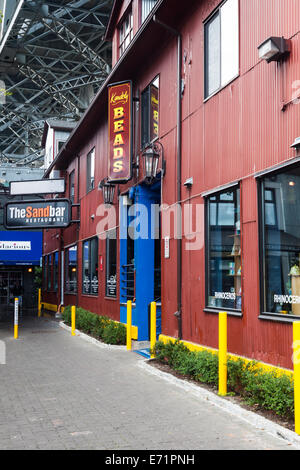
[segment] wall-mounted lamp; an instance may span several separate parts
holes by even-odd
[[[115,189],[115,185],[109,182],[106,178],[101,181],[98,186],[98,190],[102,190],[104,203],[106,205],[111,205],[113,204]]]
[[[184,185],[187,189],[191,189],[193,185],[193,177],[188,178],[184,183]]]
[[[291,146],[291,148],[295,148],[297,151],[300,147],[300,137],[299,137],[297,138],[296,138],[294,142]]]
[[[290,41],[285,39],[284,37],[270,37],[262,43],[258,48],[259,52],[259,58],[265,60],[269,63],[273,61],[280,61],[284,57],[289,54],[290,50]]]
[[[164,159],[163,152],[163,148],[162,144],[158,141],[157,141],[150,146],[151,147],[146,148],[142,155],[144,162],[144,170],[146,181],[150,184],[156,176],[158,167],[158,163],[161,156],[162,168],[163,173],[165,176],[166,167],[166,163]]]

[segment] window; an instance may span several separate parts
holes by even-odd
[[[300,167],[292,167],[265,177],[261,180],[261,257],[261,290],[262,308],[263,312],[287,315],[300,315],[300,216],[299,212],[300,196]]]
[[[141,97],[141,142],[142,148],[157,138],[159,134],[159,77],[156,77],[148,87],[142,92]]]
[[[53,265],[53,290],[56,291],[58,290],[58,265],[59,253],[57,252],[56,251],[53,255],[54,264]]]
[[[142,7],[141,16],[141,22],[143,23],[146,18],[149,14],[153,8],[157,1],[158,0],[142,0],[141,4],[142,2],[141,9]]]
[[[123,54],[126,48],[127,48],[133,37],[133,19],[132,12],[130,11],[120,25],[119,30],[119,58]]]
[[[93,149],[87,156],[87,192],[92,191],[90,190],[94,189],[95,179],[95,149]]]
[[[75,170],[74,170],[70,173],[69,178],[69,198],[72,204],[74,204],[75,198]]]
[[[83,245],[83,294],[87,294],[98,295],[98,238],[96,237],[91,239],[84,242]]]
[[[239,7],[238,0],[228,0],[222,4],[209,20],[205,24],[205,99],[227,84],[239,74]]]
[[[211,196],[207,198],[206,203],[207,236],[206,255],[206,303],[207,307],[236,310],[241,310],[241,298],[242,294],[241,283],[241,246],[240,223],[240,191],[238,187],[235,187]]]
[[[112,230],[107,233],[106,244],[106,296],[111,297],[116,297],[117,283],[117,247],[116,230]]]
[[[57,153],[59,153],[65,143],[65,141],[57,141]]]
[[[65,289],[67,293],[76,293],[77,291],[77,246],[73,246],[65,250]]]

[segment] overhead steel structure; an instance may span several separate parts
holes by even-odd
[[[113,0],[0,0],[0,163],[41,166],[43,162],[43,156],[41,152],[41,139],[45,120],[51,118],[62,120],[78,120],[109,73],[111,65],[111,45],[103,39],[112,6]]]

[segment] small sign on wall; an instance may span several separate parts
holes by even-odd
[[[169,237],[165,237],[164,240],[164,258],[170,258],[170,239]]]

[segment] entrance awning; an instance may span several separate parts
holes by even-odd
[[[35,232],[7,231],[0,231],[0,265],[18,266],[27,265],[40,265],[40,261],[42,254],[42,231]]]

